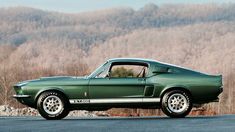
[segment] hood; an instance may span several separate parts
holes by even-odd
[[[44,82],[47,83],[53,82],[51,83],[56,82],[58,84],[64,82],[78,80],[86,80],[85,78],[87,77],[83,77],[69,76],[53,76],[51,77],[42,77],[38,79],[30,80],[23,81],[16,84],[14,85],[17,86],[24,86],[30,84],[35,84]]]
[[[41,80],[45,81],[50,80],[62,80],[73,79],[77,79],[81,78],[81,79],[85,77],[83,77],[69,76],[54,76],[50,77],[42,77],[38,79]]]
[[[54,76],[50,77],[42,77],[38,79],[39,80],[31,83],[29,84],[34,85],[54,85],[52,86],[59,85],[84,85],[88,83],[88,81],[87,77],[83,77],[69,76]]]

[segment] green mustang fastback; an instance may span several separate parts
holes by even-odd
[[[152,60],[132,58],[119,58],[109,60],[99,67],[92,73],[88,76],[83,77],[69,76],[43,77],[39,79],[20,82],[14,86],[16,93],[13,97],[23,104],[37,109],[42,116],[47,119],[61,119],[67,116],[70,110],[86,110],[90,111],[105,110],[112,108],[135,108],[152,109],[161,108],[165,114],[171,117],[184,117],[189,114],[193,106],[195,106],[210,102],[218,101],[218,95],[223,91],[222,76],[220,75],[210,75],[177,66],[164,63]]]

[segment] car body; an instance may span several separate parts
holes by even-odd
[[[40,114],[47,119],[60,119],[66,116],[69,111],[78,109],[81,110],[87,110],[91,111],[96,110],[106,110],[112,108],[145,108],[149,109],[161,108],[165,114],[171,117],[185,117],[190,112],[192,107],[197,104],[202,104],[215,101],[218,101],[219,94],[223,91],[222,76],[220,75],[210,75],[178,66],[147,59],[131,58],[117,58],[115,59],[111,59],[107,61],[88,76],[83,77],[69,76],[64,76],[44,77],[34,80],[25,81],[17,83],[14,87],[16,94],[14,97],[20,102],[30,107],[37,108]],[[129,70],[130,74],[124,77],[115,77],[111,75],[113,73],[112,68],[123,65],[144,67],[137,76],[133,74],[133,69]],[[128,70],[118,67],[117,73],[125,74]]]

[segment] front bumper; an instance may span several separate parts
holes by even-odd
[[[20,102],[20,103],[24,104],[28,104],[29,103],[25,103],[28,102],[28,99],[29,101],[31,96],[29,95],[13,95],[13,99],[14,98]]]

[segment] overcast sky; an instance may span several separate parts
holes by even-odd
[[[131,7],[135,9],[138,9],[149,3],[155,3],[156,5],[169,4],[190,3],[190,4],[195,3],[220,3],[218,4],[225,3],[235,3],[235,0],[0,0],[0,7],[24,6],[42,9],[52,11],[65,12],[69,13],[82,12],[108,8],[117,7]]]

